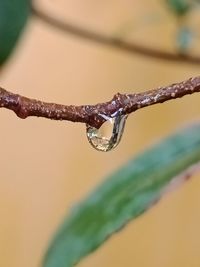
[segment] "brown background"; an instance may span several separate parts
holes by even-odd
[[[191,121],[199,119],[199,108],[200,96],[196,94],[182,99],[139,111],[129,117],[121,144],[111,153],[100,153],[91,148],[86,139],[84,125],[33,118],[21,120],[8,110],[0,110],[1,128],[0,143],[1,153],[0,206],[0,266],[13,267],[38,267],[49,240],[65,213],[78,201],[96,186],[109,173],[137,153],[175,129]],[[138,92],[185,79],[199,74],[200,67],[185,64],[171,63],[128,54],[67,35],[45,25],[37,20],[31,20],[15,53],[1,73],[0,81],[2,86],[15,92],[31,97],[66,104],[96,103],[110,99],[117,92]],[[80,267],[119,267],[123,266],[158,267],[195,267],[200,266],[200,227],[200,180],[195,176],[188,183],[169,195],[149,212],[127,226],[124,230],[113,237],[98,250],[79,264]],[[80,1],[48,0],[40,2],[41,7],[59,17],[108,34],[120,34],[127,38],[133,39],[137,37],[138,42],[152,46],[173,49],[172,39],[175,29],[175,19],[166,12],[160,1],[94,1],[90,0]],[[130,24],[135,35],[131,32],[126,32]]]

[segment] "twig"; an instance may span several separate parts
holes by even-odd
[[[101,44],[108,45],[126,52],[137,54],[142,56],[146,56],[157,59],[166,60],[174,62],[182,62],[194,64],[200,64],[200,57],[182,53],[173,53],[161,50],[153,49],[146,47],[130,42],[124,41],[116,37],[111,37],[85,29],[67,22],[64,22],[47,14],[33,5],[32,8],[32,14],[41,20],[49,25],[54,27],[62,31],[73,35],[79,37]]]
[[[173,84],[166,87],[159,87],[159,88],[141,93],[127,94],[116,93],[111,101],[94,105],[84,105],[80,106],[53,104],[55,103],[47,103],[37,100],[31,99],[9,92],[2,88],[0,88],[0,106],[14,111],[18,117],[25,119],[30,116],[44,117],[55,120],[66,120],[74,122],[79,122],[86,123],[97,128],[99,128],[105,120],[105,115],[109,117],[115,117],[117,113],[124,115],[129,114],[141,108],[152,105],[165,102],[172,99],[179,98],[185,95],[200,92],[200,76],[198,76],[179,83]]]

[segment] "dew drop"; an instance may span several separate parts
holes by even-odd
[[[103,115],[101,116],[106,119],[106,120],[99,129],[98,129],[87,124],[86,127],[86,131],[88,140],[91,145],[97,150],[106,152],[111,150],[115,148],[119,143],[121,139],[124,129],[125,124],[127,117],[127,115],[123,115],[119,114],[121,115],[115,115],[115,117],[110,117]]]

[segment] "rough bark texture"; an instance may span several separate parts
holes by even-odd
[[[106,119],[106,117],[114,117],[118,114],[123,115],[129,114],[141,108],[152,105],[165,102],[172,99],[179,98],[185,95],[194,93],[200,91],[200,76],[198,76],[179,83],[174,84],[164,87],[160,87],[156,89],[140,93],[128,94],[123,94],[117,93],[110,101],[93,105],[83,105],[79,106],[69,105],[63,105],[52,103],[47,103],[37,100],[28,98],[9,92],[2,88],[0,88],[0,107],[9,109],[14,111],[18,117],[24,119],[30,116],[44,117],[49,119],[58,120],[66,120],[74,122],[79,122],[86,123],[97,128],[99,128]]]

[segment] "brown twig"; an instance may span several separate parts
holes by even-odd
[[[198,76],[179,83],[173,84],[166,87],[159,87],[159,88],[141,93],[127,94],[116,93],[111,101],[94,105],[84,105],[80,106],[53,104],[55,103],[47,103],[37,100],[31,99],[9,92],[2,88],[0,88],[0,106],[14,111],[18,117],[25,119],[30,116],[44,117],[55,120],[66,120],[74,122],[79,122],[86,123],[97,128],[99,128],[106,119],[105,116],[114,117],[118,114],[123,115],[129,114],[141,108],[152,105],[165,102],[172,99],[179,98],[185,95],[200,92],[200,76]]]
[[[49,25],[54,27],[62,31],[73,35],[79,37],[101,44],[108,45],[126,52],[132,53],[157,59],[166,60],[174,62],[182,62],[194,64],[200,64],[200,57],[182,53],[173,53],[161,50],[146,47],[130,42],[124,41],[116,37],[111,37],[98,33],[85,29],[67,22],[64,22],[47,14],[43,11],[33,5],[32,8],[32,14],[41,20]]]

